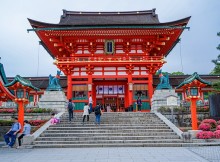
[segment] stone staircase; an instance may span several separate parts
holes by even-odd
[[[135,113],[131,112],[122,112],[118,113],[104,113],[101,117],[101,125],[97,127],[94,123],[95,119],[94,113],[90,114],[90,121],[82,125],[82,113],[75,113],[74,120],[70,123],[68,120],[68,114],[64,113],[61,118],[61,123],[51,126],[45,131],[35,140],[34,145],[35,148],[52,148],[50,147],[58,148],[63,147],[67,148],[68,147],[72,148],[77,147],[149,147],[147,146],[161,147],[159,146],[170,147],[181,146],[183,142],[178,135],[173,132],[170,128],[153,113],[143,113],[139,112]]]

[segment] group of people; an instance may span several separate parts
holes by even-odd
[[[7,147],[12,148],[14,146],[17,136],[21,130],[22,128],[21,129],[21,125],[18,121],[18,118],[15,117],[14,119],[14,123],[12,125],[10,130],[4,135],[4,139],[6,143],[6,145],[2,147]],[[31,131],[31,126],[27,120],[25,120],[24,123],[23,131],[22,132],[18,137],[18,142],[19,146],[17,146],[18,149],[21,145],[21,139],[25,136],[30,135]]]
[[[88,103],[85,103],[83,110],[83,118],[82,122],[83,126],[86,118],[87,118],[87,123],[89,120],[89,114],[93,112],[92,106],[93,104],[92,96],[90,94],[89,101]],[[96,125],[100,125],[101,116],[103,113],[101,107],[100,103],[99,105],[98,103],[94,110],[94,113],[96,118],[95,123]],[[73,111],[75,107],[75,105],[72,101],[72,99],[69,99],[69,101],[67,105],[67,107],[69,115],[69,121],[70,123],[73,118]],[[137,105],[138,111],[141,111],[142,101],[139,96],[136,103]],[[109,108],[110,110],[110,105]],[[108,107],[107,108],[108,110]]]
[[[21,130],[21,125],[18,121],[18,118],[14,118],[14,122],[10,129],[4,136],[5,141],[6,143],[6,147],[8,147],[12,148],[15,143],[17,136]],[[92,106],[93,102],[92,100],[92,96],[90,95],[89,99],[89,103],[85,103],[84,107],[82,123],[84,125],[85,120],[87,117],[87,123],[89,120],[89,113],[90,115],[93,111]],[[27,120],[25,120],[24,123],[23,131],[22,132],[18,137],[18,141],[19,145],[17,148],[19,148],[21,145],[21,140],[24,136],[29,135],[30,135],[31,131],[31,126]],[[102,112],[101,105],[99,104],[98,103],[94,110],[95,118],[95,123],[96,125],[100,125],[100,123]],[[72,101],[70,98],[67,107],[69,115],[69,119],[70,123],[73,118],[73,111],[75,107],[75,105]],[[59,117],[54,113],[51,114],[51,119],[50,121],[52,125],[59,123],[60,121]],[[137,102],[138,111],[141,111],[141,108],[142,102],[140,98],[141,97],[138,97]],[[12,140],[9,140],[10,139]]]
[[[89,113],[90,115],[93,111],[92,106],[93,102],[92,100],[92,96],[90,95],[89,99],[89,103],[85,103],[83,110],[83,118],[82,122],[83,126],[86,118],[87,118],[87,123],[89,120]],[[100,121],[102,113],[101,106],[102,105],[98,104],[97,105],[94,110],[94,113],[96,118],[95,123],[96,125],[100,125]],[[67,105],[67,107],[69,115],[69,121],[70,123],[73,118],[73,111],[75,107],[75,105],[70,98],[69,101]]]

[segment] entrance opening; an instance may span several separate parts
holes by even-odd
[[[97,86],[96,87],[96,103],[97,103],[101,104],[103,111],[108,112],[118,112],[125,111],[124,97],[125,91],[125,86],[123,85],[99,85]]]

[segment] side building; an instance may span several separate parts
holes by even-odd
[[[36,87],[40,88],[42,90],[35,92],[37,91],[31,91],[29,98],[30,103],[29,106],[33,106],[38,104],[37,103],[44,92],[48,86],[49,81],[49,77],[23,77],[26,79],[30,80],[32,84]],[[109,96],[109,98],[98,98],[97,100],[104,106],[108,104],[113,105],[115,105],[115,111],[126,111],[127,106],[126,108],[124,105],[123,100],[121,102],[112,98],[113,94],[112,96]],[[183,82],[183,80],[189,77],[191,75],[173,75],[169,76],[171,86],[174,88],[178,86],[179,84]],[[207,81],[214,82],[218,81],[220,77],[219,75],[200,75],[201,78]],[[61,86],[66,95],[67,95],[67,86],[68,88],[67,81],[67,77],[65,76],[61,76],[60,81]],[[202,97],[203,101],[207,101],[208,99],[208,92],[210,92],[214,90],[211,88],[203,88],[202,90],[203,94]],[[158,77],[158,75],[153,75],[153,91],[155,90],[160,81]],[[83,97],[81,95],[86,93],[88,91],[83,89],[78,89],[78,90],[74,97],[80,99]],[[76,102],[76,110],[78,111],[82,111],[84,103],[84,101],[82,100],[78,100],[82,102]],[[185,101],[185,96],[182,90],[182,89],[175,90],[180,98],[180,101]],[[142,89],[137,90],[133,90],[137,93],[148,94],[148,90]],[[15,78],[11,77],[6,78],[9,82],[13,80]],[[88,102],[87,96],[85,97],[84,95],[85,101],[86,102]],[[107,86],[108,91],[112,91]],[[8,106],[10,107],[11,102],[10,104],[9,102]],[[6,104],[6,103],[2,105],[8,105]],[[146,111],[150,111],[148,110],[143,110]]]

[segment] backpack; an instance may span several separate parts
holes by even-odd
[[[101,114],[100,109],[100,107],[98,106],[96,107],[94,113],[95,111],[95,115],[97,115]]]
[[[72,102],[69,102],[68,105],[68,110],[73,110],[73,106]]]

